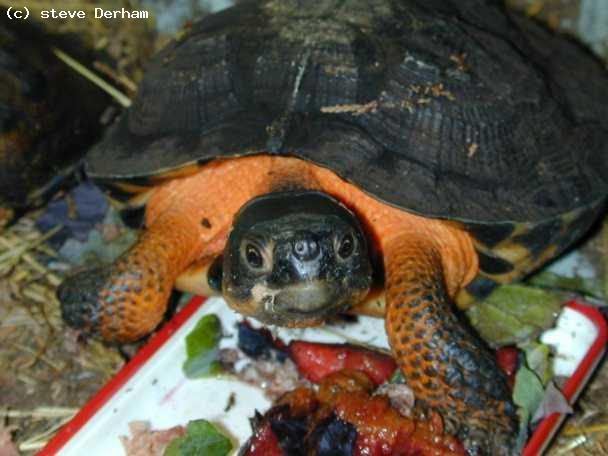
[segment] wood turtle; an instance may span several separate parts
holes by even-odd
[[[141,84],[134,104],[86,159],[88,176],[103,185],[129,218],[143,217],[146,227],[137,243],[112,266],[82,273],[66,281],[58,292],[66,321],[108,341],[129,342],[150,333],[162,320],[172,287],[204,294],[220,291],[233,309],[266,323],[293,326],[315,325],[337,312],[355,307],[361,312],[383,316],[392,349],[419,402],[439,410],[471,453],[508,454],[514,452],[518,421],[508,387],[492,356],[455,311],[486,294],[497,284],[519,280],[579,240],[601,211],[608,192],[608,80],[601,64],[573,40],[549,32],[528,18],[504,10],[500,0],[320,0],[313,5],[301,0],[248,1],[202,20],[158,55]]]

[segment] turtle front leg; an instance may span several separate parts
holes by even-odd
[[[452,426],[470,454],[506,455],[514,453],[517,428],[516,411],[505,378],[489,352],[456,315],[447,291],[444,260],[440,244],[427,236],[409,233],[390,241],[384,248],[386,291],[386,327],[390,342],[407,382],[414,390],[417,399],[441,412],[448,426]]]
[[[68,324],[107,341],[124,343],[136,340],[150,333],[161,322],[167,307],[167,302],[177,276],[194,260],[200,251],[200,229],[179,211],[166,213],[145,230],[135,245],[110,266],[84,271],[67,279],[62,283],[57,292],[61,305],[63,318]]]

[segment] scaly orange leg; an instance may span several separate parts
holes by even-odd
[[[73,326],[79,327],[89,333],[100,335],[105,341],[120,342],[127,342],[136,340],[151,332],[161,322],[166,310],[167,302],[178,274],[182,271],[193,261],[200,250],[200,228],[192,225],[191,221],[179,211],[165,213],[148,229],[144,231],[137,243],[111,266],[85,271],[66,280],[58,289],[58,296],[62,304],[62,311],[64,319]]]
[[[233,216],[244,203],[267,189],[265,182],[270,163],[267,157],[242,158],[244,159],[212,162],[196,174],[175,179],[155,188],[146,207],[146,229],[135,245],[112,265],[83,272],[64,281],[58,291],[64,319],[71,325],[102,337],[105,341],[126,342],[135,340],[151,332],[162,320],[171,291],[178,277],[195,261],[216,256],[222,252]],[[185,276],[181,288],[192,288],[192,281]],[[203,284],[194,288],[198,292]]]
[[[411,232],[391,239],[384,247],[386,299],[386,327],[390,343],[408,383],[414,390],[417,399],[427,405],[440,411],[449,426],[453,427],[470,454],[512,454],[517,430],[517,419],[504,376],[495,363],[490,353],[455,314],[447,289],[441,246],[429,237]]]

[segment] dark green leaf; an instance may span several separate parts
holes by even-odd
[[[543,330],[552,326],[556,317],[561,309],[561,297],[554,293],[541,289],[520,285],[505,285],[498,288],[482,302],[477,303],[466,312],[475,328],[489,344],[496,346],[509,345],[533,339]]]
[[[219,348],[219,344],[222,334],[221,322],[215,314],[209,314],[200,319],[193,331],[188,334],[186,338],[186,344],[187,358],[183,365],[183,372],[189,378],[197,378],[215,375],[221,372],[222,368],[217,358]]]
[[[201,455],[210,456],[226,456],[232,449],[232,443],[226,436],[219,431],[209,422],[203,419],[190,422],[187,427],[187,432],[185,436],[177,438],[170,442],[165,451],[163,456],[197,456]]]

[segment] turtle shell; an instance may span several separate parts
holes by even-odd
[[[263,153],[296,156],[329,168],[383,202],[423,215],[483,224],[507,223],[512,233],[514,222],[537,224],[586,207],[596,206],[608,193],[608,80],[601,64],[582,47],[564,36],[553,34],[527,18],[506,11],[499,0],[319,0],[312,9],[305,0],[249,1],[195,23],[187,33],[160,53],[148,70],[132,108],[115,124],[106,137],[88,156],[87,173],[98,181],[124,181],[136,184],[173,175],[177,169],[192,169],[213,159]]]

